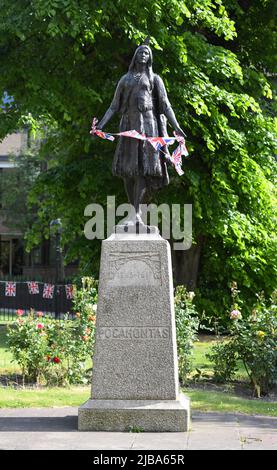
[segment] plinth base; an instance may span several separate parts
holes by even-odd
[[[132,431],[157,432],[188,432],[190,424],[190,400],[180,393],[178,400],[108,400],[90,399],[79,408],[78,417],[78,427],[79,431],[93,431],[128,432]]]

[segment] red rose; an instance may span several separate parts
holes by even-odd
[[[59,357],[55,356],[53,359],[53,362],[56,363],[60,363],[61,361]]]
[[[16,315],[20,316],[24,315],[24,310],[20,309],[19,309],[17,310],[16,311]]]

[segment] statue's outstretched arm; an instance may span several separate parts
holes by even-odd
[[[97,125],[97,128],[101,130],[103,130],[105,125],[107,124],[110,119],[111,119],[115,112],[115,110],[110,107],[109,107],[105,114],[101,120]]]
[[[185,138],[187,137],[185,133],[181,128],[177,120],[174,112],[171,106],[164,111],[164,113],[165,115],[172,126],[178,135],[180,135]]]
[[[164,83],[161,77],[157,75],[155,75],[155,84],[157,92],[158,99],[159,111],[162,114],[164,114],[178,135],[179,135],[185,138],[186,136],[185,132],[181,129],[175,115],[169,100],[167,94]]]
[[[125,76],[123,76],[119,81],[116,88],[114,96],[112,102],[110,106],[103,117],[97,125],[97,128],[103,130],[104,127],[116,112],[119,112],[121,107],[122,97],[124,90]]]

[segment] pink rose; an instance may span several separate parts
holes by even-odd
[[[41,323],[38,323],[37,326],[38,329],[43,329],[44,327],[45,326]]]
[[[37,317],[42,317],[43,316],[43,312],[39,311],[37,313]]]
[[[16,309],[16,314],[17,316],[21,316],[24,315],[24,310],[20,309],[18,309],[17,311]]]
[[[240,311],[238,310],[233,310],[230,314],[230,318],[233,320],[240,319],[241,317],[242,316]]]

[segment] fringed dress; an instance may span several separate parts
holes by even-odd
[[[163,81],[158,75],[154,74],[152,88],[151,90],[150,80],[146,74],[142,74],[138,81],[133,74],[129,72],[121,78],[117,86],[113,100],[110,107],[113,111],[121,114],[120,131],[135,130],[147,136],[166,136],[167,134],[165,111],[170,105]],[[120,137],[117,146],[113,162],[113,174],[125,178],[134,178],[139,175],[144,176],[148,187],[156,189],[164,186],[169,183],[169,179],[166,164],[160,152],[155,150],[149,142],[127,137]]]

